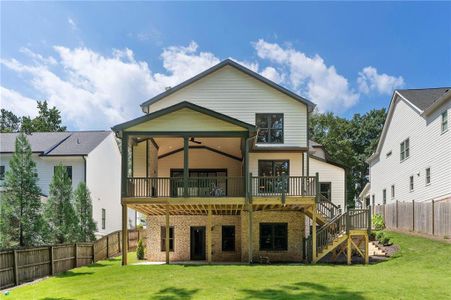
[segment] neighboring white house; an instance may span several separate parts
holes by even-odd
[[[91,193],[94,220],[97,224],[97,236],[102,236],[116,230],[121,230],[120,178],[121,162],[121,155],[114,134],[110,131],[81,131],[77,132],[40,132],[26,135],[32,149],[34,159],[36,163],[39,180],[38,184],[44,199],[48,196],[50,183],[54,174],[54,167],[60,164],[66,167],[72,182],[72,188],[75,189],[79,183],[85,181]],[[9,167],[9,162],[13,154],[18,133],[0,133],[0,184],[3,183],[5,173]],[[134,212],[130,211],[129,216],[134,217]],[[135,221],[130,218],[129,222],[133,225]]]
[[[369,193],[372,205],[401,201],[427,201],[451,198],[451,134],[449,130],[449,117],[451,105],[451,87],[439,88],[400,90],[395,91],[392,97],[387,117],[376,152],[367,160],[370,168],[370,186]]]

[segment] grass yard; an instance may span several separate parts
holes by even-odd
[[[284,265],[256,266],[240,265],[212,266],[150,265],[121,267],[119,258],[107,261],[102,261],[92,266],[78,268],[55,277],[32,284],[12,289],[9,296],[1,295],[1,299],[161,299],[169,300],[186,299],[343,299],[451,299],[451,244],[394,233],[389,233],[392,240],[401,247],[401,251],[389,261],[368,266],[358,265],[347,266],[343,265]],[[133,252],[130,256],[130,264],[136,261]]]

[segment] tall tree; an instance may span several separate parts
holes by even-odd
[[[347,200],[348,206],[354,206],[354,202],[357,195],[368,181],[368,166],[365,161],[375,150],[386,117],[385,108],[378,110],[372,110],[363,115],[355,114],[352,119],[348,120],[337,116],[331,113],[322,114],[318,113],[314,113],[310,119],[310,135],[313,140],[324,145],[328,153],[333,160],[347,166]]]
[[[7,132],[15,132],[19,131],[21,122],[21,119],[14,114],[13,112],[3,109],[1,109],[0,122],[0,132],[4,133]]]
[[[61,112],[55,107],[49,108],[47,101],[37,101],[38,112],[38,116],[34,118],[27,117],[23,117],[22,120],[21,130],[28,133],[31,132],[52,132],[65,131],[66,127],[62,125]]]
[[[55,166],[55,172],[49,187],[49,196],[45,208],[44,216],[48,226],[48,236],[50,242],[57,243],[67,243],[76,241],[77,237],[77,220],[72,201],[72,184],[66,170],[62,165]]]
[[[81,182],[77,187],[74,193],[75,211],[78,223],[78,227],[77,232],[78,236],[77,240],[80,242],[91,242],[95,240],[96,225],[92,217],[92,201],[89,190],[84,182]]]
[[[39,244],[43,242],[43,220],[41,214],[41,210],[40,189],[37,183],[38,177],[35,163],[32,159],[32,151],[25,134],[21,133],[16,139],[15,144],[15,151],[9,163],[10,169],[6,172],[4,187],[5,191],[0,204],[0,243],[2,247],[17,246],[30,246]]]

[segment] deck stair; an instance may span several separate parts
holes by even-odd
[[[341,208],[330,201],[325,197],[321,194],[319,200],[316,204],[316,216],[318,225],[322,226],[329,222],[334,218],[337,216],[342,214]],[[308,207],[304,212],[310,218],[312,218],[313,214],[313,209],[312,207]]]
[[[333,252],[335,258],[337,254],[344,253],[348,258],[348,263],[351,262],[352,253],[356,253],[360,255],[368,262],[368,235],[370,223],[369,214],[369,210],[365,209],[349,209],[346,212],[338,214],[333,217],[329,214],[329,218],[323,214],[317,213],[317,223],[321,226],[316,233],[316,251],[313,251],[312,235],[306,239],[306,252],[308,261],[315,263],[322,259],[329,253]],[[318,215],[323,216],[320,222]]]

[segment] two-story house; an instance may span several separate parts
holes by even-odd
[[[97,236],[102,236],[116,230],[121,229],[120,183],[120,177],[121,155],[114,134],[110,131],[81,131],[77,132],[39,132],[26,135],[32,150],[32,157],[36,164],[38,179],[38,184],[41,190],[43,202],[47,198],[49,191],[49,185],[54,174],[55,167],[61,164],[66,168],[68,175],[72,182],[72,188],[75,189],[80,182],[85,182],[91,193],[93,210],[93,218],[97,225]],[[0,185],[9,167],[9,162],[15,150],[15,140],[19,133],[0,133]],[[135,215],[131,210],[129,214],[131,218]]]
[[[451,198],[451,135],[449,131],[449,116],[451,105],[451,87],[436,88],[401,90],[396,90],[392,97],[384,127],[375,153],[367,160],[370,168],[370,183],[367,194],[370,200],[372,205],[390,203],[397,201],[426,201],[446,199]]]
[[[118,137],[122,139],[122,193],[123,219],[127,220],[127,207],[147,215],[147,259],[153,261],[186,261],[190,260],[221,261],[256,261],[260,259],[275,261],[303,261],[306,257],[315,262],[344,242],[350,247],[352,234],[367,240],[368,214],[365,210],[355,211],[347,218],[348,212],[343,212],[345,200],[345,169],[330,161],[323,147],[309,140],[308,127],[309,116],[315,105],[309,101],[231,60],[226,60],[141,104],[144,116],[113,127]],[[126,249],[127,231],[123,230],[123,249]],[[306,219],[317,226],[306,229]],[[125,250],[122,264],[127,263]]]

